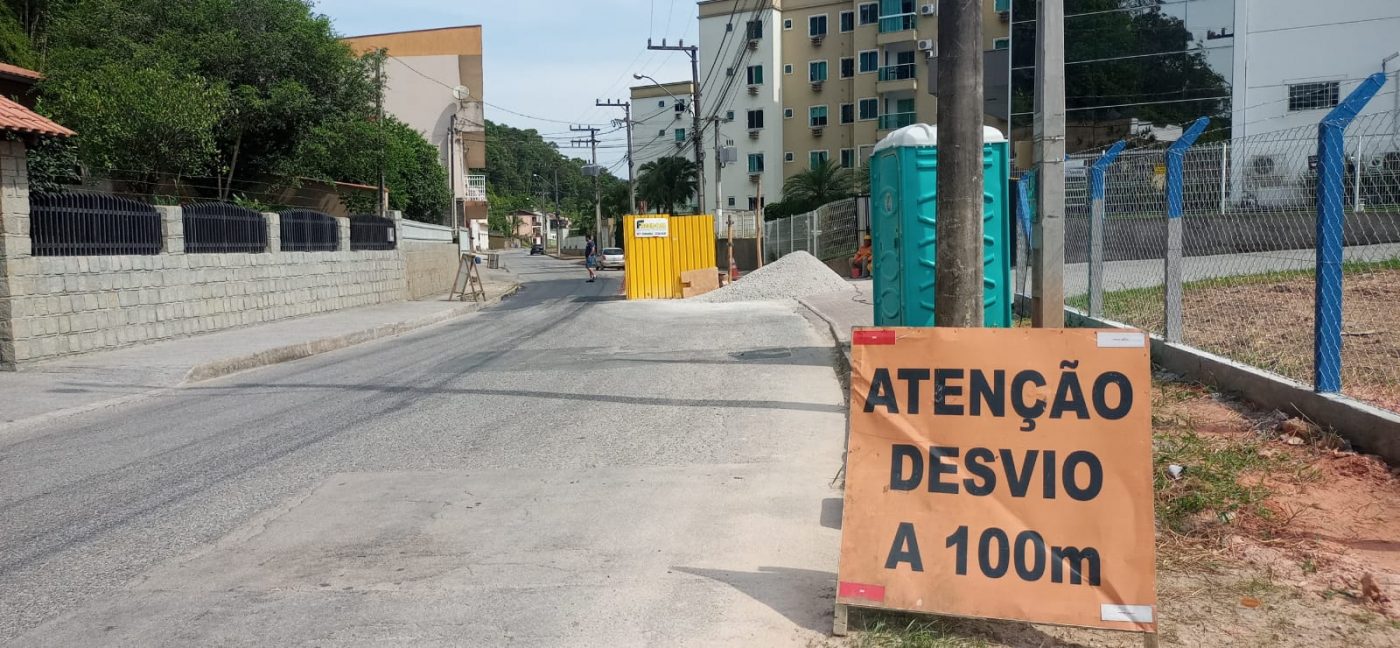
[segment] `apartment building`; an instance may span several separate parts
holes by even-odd
[[[699,2],[701,103],[704,114],[720,116],[720,140],[736,149],[738,161],[719,169],[722,196],[715,202],[713,188],[707,186],[707,204],[747,210],[781,197],[784,179],[832,159],[850,170],[864,165],[877,141],[892,130],[914,123],[937,121],[937,4],[935,0],[706,0]],[[984,0],[983,39],[988,51],[987,124],[1006,131],[1009,106],[1009,0]],[[715,178],[717,155],[706,154],[706,178]]]
[[[456,221],[459,226],[472,229],[473,236],[485,245],[487,208],[484,169],[486,165],[485,145],[484,88],[482,68],[482,29],[480,25],[463,26],[348,37],[343,40],[361,54],[383,49],[388,56],[383,69],[386,81],[384,103],[386,111],[417,130],[439,149],[440,162],[448,169],[454,203],[452,216],[444,214],[445,222]]]
[[[635,168],[659,158],[672,156],[694,159],[693,114],[690,110],[692,104],[694,83],[688,81],[633,86],[630,90],[630,99],[632,106],[633,138],[633,159]]]

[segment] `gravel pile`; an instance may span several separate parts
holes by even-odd
[[[715,303],[792,299],[796,299],[810,295],[855,290],[853,286],[815,257],[805,251],[797,251],[782,257],[778,260],[744,276],[740,280],[720,289],[692,298],[693,301]]]

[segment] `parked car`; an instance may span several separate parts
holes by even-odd
[[[543,244],[539,243],[533,243],[530,250],[530,255],[543,255],[545,252]]]
[[[622,248],[613,248],[603,248],[600,263],[600,268],[605,269],[612,268],[621,269],[625,269],[625,260]]]

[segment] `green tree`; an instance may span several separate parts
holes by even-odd
[[[853,179],[851,174],[834,161],[829,160],[820,165],[789,177],[784,184],[783,203],[807,206],[799,211],[806,211],[831,202],[851,197],[853,193]]]
[[[130,124],[118,127],[108,140],[121,141],[132,153],[120,157],[123,166],[114,166],[113,146],[80,145],[80,153],[88,165],[147,174],[177,168],[183,173],[216,177],[216,190],[226,196],[236,174],[261,177],[286,162],[318,125],[368,112],[375,90],[364,66],[335,35],[327,18],[314,14],[305,0],[72,0],[58,8],[49,8],[45,94],[51,99],[54,113],[87,139],[96,116],[113,117],[121,103],[94,90],[119,81],[125,94],[142,88],[153,96],[145,101],[147,115],[135,114],[123,121],[142,121],[157,132],[167,130],[158,107],[189,101],[194,113],[172,130],[183,137],[184,127],[204,128],[213,143],[212,156],[203,141],[191,154],[172,162],[135,139],[140,129]],[[207,123],[208,111],[213,110],[214,124]],[[122,76],[138,77],[129,83]]]
[[[562,214],[571,220],[571,233],[594,233],[594,178],[583,174],[584,161],[564,156],[553,142],[546,141],[536,130],[515,128],[487,120],[485,128],[487,165],[485,169],[492,222],[505,223],[505,214],[518,209],[553,210],[556,174]],[[604,216],[619,217],[618,202],[612,199],[620,186],[625,193],[626,182],[606,172],[597,178],[597,188],[603,199],[602,204]]]
[[[318,126],[300,145],[290,163],[281,169],[285,175],[372,185],[378,185],[381,160],[384,168],[390,208],[402,211],[408,219],[440,224],[450,212],[451,202],[447,173],[438,160],[438,150],[413,128],[393,117],[387,117],[383,125],[364,119],[350,119]],[[372,206],[357,206],[367,212]]]
[[[30,68],[37,67],[37,57],[32,47],[31,41],[23,25],[9,6],[0,5],[0,61]]]
[[[697,174],[697,167],[693,161],[675,156],[668,156],[647,162],[638,169],[637,195],[639,199],[647,201],[648,206],[659,213],[673,213],[676,206],[689,200],[695,195]]]

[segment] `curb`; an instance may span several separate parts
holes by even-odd
[[[517,282],[507,287],[500,295],[482,302],[464,303],[457,307],[414,320],[385,325],[338,336],[270,349],[253,354],[220,360],[192,367],[180,384],[184,385],[212,379],[251,369],[293,361],[432,326],[474,312],[497,303],[517,293],[522,285]]]
[[[797,303],[827,324],[837,349],[841,352],[844,357],[847,367],[849,367],[851,348],[849,337],[849,330],[844,330],[830,317],[817,308],[808,303],[804,298],[797,298]]]

